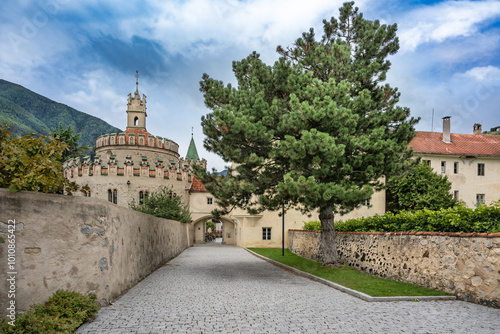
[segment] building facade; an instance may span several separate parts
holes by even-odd
[[[236,245],[242,247],[280,248],[282,246],[283,234],[283,218],[281,215],[281,210],[275,211],[265,211],[257,215],[250,215],[245,210],[238,208],[234,208],[228,215],[221,217],[222,227],[223,243]],[[211,211],[217,208],[217,204],[213,195],[205,189],[201,183],[195,178],[193,182],[190,194],[190,210],[193,221],[195,234],[194,237],[194,243],[200,243],[204,242],[203,237],[206,231],[205,223],[212,219]],[[356,209],[347,214],[342,216],[338,215],[334,218],[338,220],[371,216],[385,213],[385,190],[374,193],[370,201],[365,203]],[[309,216],[303,214],[299,211],[295,210],[290,210],[285,213],[284,225],[285,231],[284,235],[285,247],[288,247],[288,235],[287,231],[290,229],[301,229],[306,221],[319,221],[319,216],[318,212],[311,212]]]
[[[420,157],[431,166],[436,173],[447,176],[452,185],[451,191],[455,198],[472,208],[482,203],[489,204],[494,201],[500,200],[500,136],[482,134],[481,124],[474,124],[473,134],[460,134],[450,133],[451,118],[446,116],[443,120],[443,132],[417,132],[415,137],[408,145],[414,149],[414,155]]]

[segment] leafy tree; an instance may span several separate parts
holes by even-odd
[[[49,140],[44,136],[37,137],[34,133],[20,137],[13,137],[8,129],[6,125],[0,125],[0,187],[7,188],[11,191],[38,191],[48,193],[63,193],[64,190],[69,194],[81,188],[73,182],[69,182],[63,175],[62,170],[62,165],[60,161],[63,153],[67,148],[67,144],[53,140]],[[81,187],[85,190],[88,187]]]
[[[208,230],[210,228],[212,232],[215,231],[216,228],[214,223],[211,221],[207,221],[206,224],[206,229]]]
[[[67,144],[66,149],[63,153],[61,161],[65,161],[69,158],[72,158],[82,156],[85,152],[91,149],[87,146],[80,146],[78,142],[80,140],[81,134],[75,134],[74,130],[70,125],[65,129],[63,128],[62,123],[59,123],[58,127],[53,129],[49,136],[55,139]]]
[[[265,65],[255,52],[244,59],[233,63],[233,71],[237,80],[237,88],[211,78],[205,73],[200,84],[206,106],[213,111],[201,118],[205,136],[204,146],[234,164],[227,177],[221,177],[197,171],[198,175],[217,199],[223,209],[213,214],[227,213],[235,206],[246,208],[249,213],[279,209],[284,202],[287,209],[295,207],[307,213],[318,209],[321,223],[321,246],[324,265],[338,263],[335,237],[334,214],[349,212],[371,197],[374,191],[383,188],[382,176],[397,169],[412,154],[406,148],[414,133],[413,125],[419,120],[409,118],[409,109],[396,106],[400,93],[387,84],[381,85],[390,67],[387,57],[395,53],[399,47],[395,25],[385,26],[379,22],[366,20],[351,1],[341,7],[339,19],[324,20],[324,35],[317,40],[313,29],[303,34],[292,47],[285,49],[279,46],[277,50],[281,56],[273,66]]]
[[[153,215],[158,217],[175,220],[184,223],[191,222],[191,217],[188,208],[182,204],[181,197],[174,196],[172,189],[172,187],[161,187],[157,192],[152,192],[149,196],[145,197],[142,203],[136,203],[134,199],[129,205],[129,207],[137,211]]]
[[[405,210],[420,210],[426,208],[432,210],[437,210],[444,209],[455,206],[457,202],[453,197],[450,191],[452,186],[445,175],[444,177],[433,172],[432,168],[425,163],[422,162],[411,166],[403,172],[390,178],[387,183],[387,211],[397,212]]]

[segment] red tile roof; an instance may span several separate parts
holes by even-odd
[[[465,134],[451,134],[451,143],[445,143],[442,139],[442,133],[438,132],[417,132],[415,137],[408,145],[413,148],[415,153],[442,154],[448,155],[475,156],[487,156],[500,157],[500,136],[484,135],[479,134],[475,135]]]
[[[200,181],[200,180],[195,177],[193,177],[193,179],[191,187],[191,192],[207,192],[207,191],[203,185]]]

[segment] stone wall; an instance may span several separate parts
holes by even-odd
[[[464,300],[500,308],[500,234],[476,234],[421,232],[386,233],[376,232],[338,232],[337,237],[339,259],[344,263],[368,273],[383,277],[390,278],[452,293]],[[320,235],[318,232],[289,230],[290,250],[298,255],[318,261]]]
[[[7,272],[15,272],[15,301],[17,310],[27,310],[29,305],[42,303],[59,289],[69,289],[85,294],[95,292],[102,306],[111,302],[142,279],[190,246],[193,230],[191,225],[155,217],[92,198],[44,194],[32,192],[11,193],[5,189],[0,189],[0,235],[6,242],[0,244],[0,269],[3,278]],[[16,220],[15,245],[15,268],[8,268],[8,228],[9,220]],[[9,290],[9,282],[3,280],[0,284],[0,308],[5,311],[11,299],[3,292]]]

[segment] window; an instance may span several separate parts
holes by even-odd
[[[113,202],[113,197],[112,190],[110,189],[108,189],[108,200],[109,202]]]
[[[135,117],[134,120],[134,126],[138,126],[138,121],[139,121],[138,117]]]
[[[485,164],[483,163],[478,163],[477,168],[478,166],[478,176],[484,176],[485,174]]]
[[[484,204],[485,200],[485,195],[483,194],[477,194],[476,197],[476,206],[478,206],[482,204]]]
[[[262,228],[262,240],[271,240],[271,228]]]
[[[459,163],[458,162],[454,162],[454,174],[458,174],[459,167]]]
[[[426,163],[430,168],[431,166],[431,160],[423,160],[425,164]]]
[[[84,196],[87,197],[91,197],[91,191],[89,190],[85,191],[84,192]]]
[[[455,190],[453,196],[455,200],[459,200],[459,191],[457,190]]]
[[[112,202],[115,204],[117,204],[117,189],[114,189],[113,191]]]
[[[446,163],[445,161],[441,161],[441,173],[445,173],[446,167]]]
[[[213,203],[213,198],[209,197],[207,199],[207,203],[208,205],[212,205]]]
[[[139,203],[142,204],[144,203],[144,199],[148,197],[149,193],[148,191],[140,191],[139,194]]]
[[[367,199],[366,201],[365,199],[364,205],[369,207],[371,204],[371,199]]]

